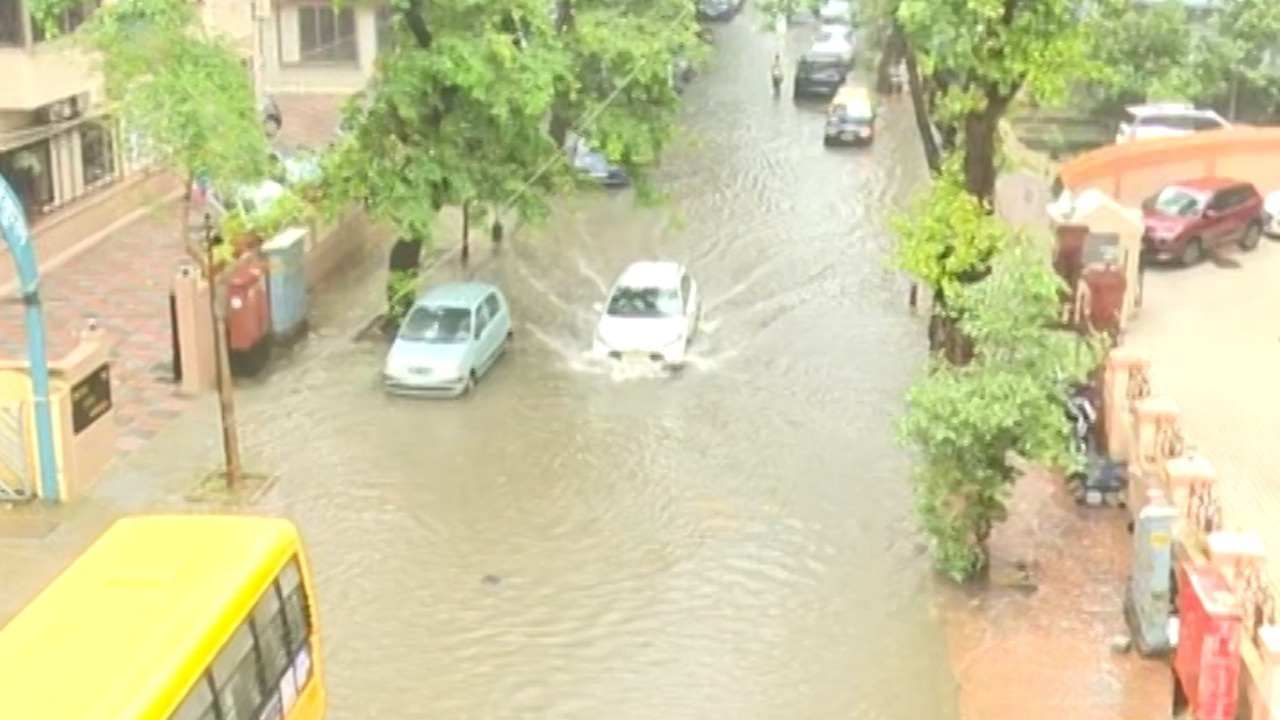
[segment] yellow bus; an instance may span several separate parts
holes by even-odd
[[[323,717],[325,700],[312,581],[296,528],[287,520],[244,516],[178,515],[129,517],[116,522],[0,632],[0,719],[9,720],[309,720]]]

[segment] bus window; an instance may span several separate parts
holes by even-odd
[[[240,625],[213,663],[213,676],[224,720],[256,720],[265,700],[252,633],[247,622]]]
[[[265,592],[253,612],[253,622],[255,633],[259,647],[265,680],[268,688],[276,688],[288,669],[292,656],[284,612],[277,586],[273,584]]]
[[[213,691],[207,674],[200,678],[188,694],[184,701],[172,715],[170,720],[217,720],[217,710],[215,704]]]

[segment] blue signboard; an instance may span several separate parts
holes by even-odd
[[[56,503],[60,496],[53,440],[52,419],[49,401],[49,386],[45,331],[39,296],[39,276],[35,254],[26,220],[23,206],[5,178],[0,175],[0,230],[13,258],[19,281],[25,308],[25,323],[30,377],[32,384],[42,498]]]

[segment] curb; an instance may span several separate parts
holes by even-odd
[[[444,251],[419,268],[419,281],[424,281],[434,272],[447,262],[455,259],[461,255],[462,244],[456,244],[451,248]],[[385,312],[379,311],[365,322],[358,324],[354,332],[347,333],[351,342],[360,342],[375,324],[382,320]],[[518,219],[506,232],[502,241],[497,243],[498,247],[511,243],[514,239],[517,231],[525,224]],[[485,259],[474,261],[467,266],[467,270],[474,270],[482,267],[493,257],[497,254],[497,250],[491,250]],[[487,244],[494,245],[491,240],[484,240]],[[474,252],[475,242],[471,248]]]

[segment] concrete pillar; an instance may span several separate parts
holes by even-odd
[[[1210,560],[1216,566],[1233,589],[1239,592],[1243,578],[1260,571],[1265,557],[1264,547],[1260,538],[1255,533],[1247,532],[1215,531],[1208,535],[1207,544]]]
[[[1149,390],[1148,382],[1150,361],[1144,354],[1118,346],[1107,355],[1103,393],[1103,406],[1106,448],[1109,456],[1115,462],[1131,461],[1130,443],[1134,432],[1133,423],[1133,405],[1135,392],[1139,395],[1138,399],[1145,398]]]
[[[217,371],[213,324],[208,285],[201,276],[199,270],[191,265],[183,265],[173,280],[179,351],[181,356],[181,379],[180,392],[187,395],[201,394],[216,386]]]
[[[1165,462],[1165,476],[1171,502],[1179,511],[1180,518],[1188,517],[1190,495],[1192,488],[1215,484],[1217,478],[1215,469],[1207,459],[1197,455],[1184,455],[1170,459]]]
[[[1263,668],[1259,684],[1263,701],[1254,706],[1255,717],[1270,720],[1280,717],[1280,626],[1272,625],[1264,625],[1258,630],[1259,649],[1261,656]],[[1266,714],[1259,715],[1259,711],[1264,709],[1259,705],[1265,705]]]
[[[1176,428],[1180,411],[1173,402],[1162,398],[1149,397],[1134,403],[1135,429],[1133,451],[1130,458],[1131,465],[1136,464],[1139,471],[1146,473],[1159,472],[1163,470],[1164,457],[1160,442],[1162,435]]]

